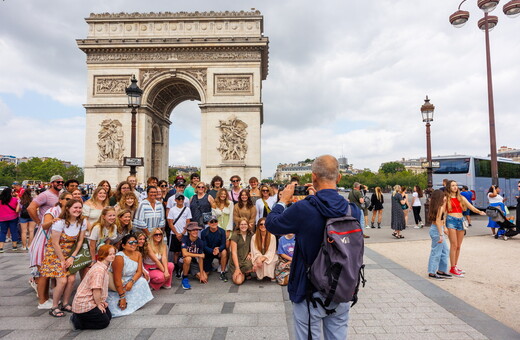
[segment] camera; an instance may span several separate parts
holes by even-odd
[[[294,196],[308,196],[309,194],[308,187],[306,186],[295,186],[294,191]]]

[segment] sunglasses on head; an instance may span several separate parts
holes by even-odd
[[[132,240],[134,241],[128,241],[127,243],[131,245],[135,245],[139,242],[136,240]]]

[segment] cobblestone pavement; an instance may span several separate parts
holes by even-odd
[[[48,315],[47,310],[38,310],[35,292],[28,284],[27,254],[8,251],[0,256],[0,339],[198,339],[293,339],[291,305],[285,289],[271,282],[252,280],[239,287],[219,280],[215,274],[211,275],[207,286],[192,282],[193,288],[187,292],[179,287],[179,281],[174,282],[174,289],[154,292],[155,299],[131,316],[113,319],[108,329],[97,331],[71,331],[67,318],[56,319]],[[349,339],[519,339],[520,334],[510,329],[434,285],[373,251],[366,249],[366,268],[367,286],[361,290],[359,303],[351,310]]]

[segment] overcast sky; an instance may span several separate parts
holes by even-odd
[[[188,1],[77,1],[5,0],[0,2],[0,153],[18,156],[50,156],[84,165],[85,109],[87,86],[85,54],[77,48],[75,39],[87,37],[87,25],[84,20],[92,12],[134,12],[240,10],[259,9],[264,17],[264,35],[269,37],[269,74],[263,85],[264,121],[262,128],[262,177],[271,177],[278,163],[294,162],[326,153],[338,156],[344,154],[355,167],[377,170],[381,162],[425,155],[425,128],[419,110],[427,94],[436,108],[432,130],[433,155],[462,154],[489,155],[489,137],[484,33],[477,28],[477,21],[483,16],[473,0],[467,1],[462,8],[471,12],[470,22],[458,30],[449,24],[448,18],[457,8],[459,1],[419,1],[415,0],[373,1],[312,1],[304,0],[220,1],[210,0]],[[491,48],[495,101],[497,144],[518,147],[518,103],[520,72],[520,18],[511,19],[502,14],[503,1],[493,14],[499,16],[499,24],[491,33]],[[185,102],[172,112],[170,163],[200,165],[200,112],[196,102]]]

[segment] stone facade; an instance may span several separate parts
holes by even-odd
[[[78,47],[86,54],[88,85],[86,109],[87,123],[86,132],[85,181],[95,183],[107,178],[113,185],[127,177],[130,168],[123,166],[123,157],[130,157],[131,119],[125,89],[130,83],[131,76],[135,75],[143,92],[142,102],[137,115],[136,157],[144,157],[145,166],[137,169],[138,182],[144,182],[149,175],[167,179],[168,169],[168,141],[171,113],[177,105],[186,100],[197,100],[201,109],[201,173],[203,181],[208,181],[217,173],[225,179],[236,173],[243,178],[254,176],[260,178],[261,150],[260,146],[263,111],[261,96],[262,81],[266,79],[268,68],[268,39],[263,36],[263,17],[259,11],[242,12],[146,13],[92,14],[87,18],[88,34],[86,38],[77,40]],[[115,135],[106,134],[110,129]]]

